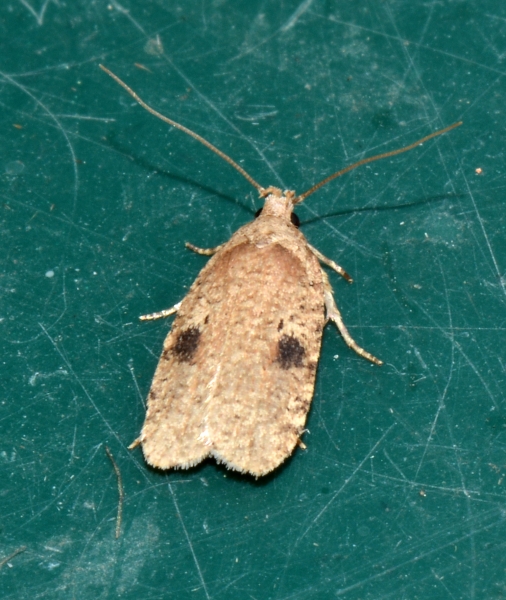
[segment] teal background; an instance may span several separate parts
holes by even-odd
[[[462,599],[506,597],[505,224],[506,5],[498,0],[398,1],[339,0],[271,1],[73,1],[11,0],[0,5],[0,293],[1,368],[0,375],[0,560],[25,545],[26,549],[0,568],[1,598],[250,599]],[[403,156],[365,166],[328,185],[297,208],[307,240],[347,269],[356,281],[351,287],[334,273],[329,274],[345,321],[358,342],[387,363],[375,368],[349,350],[332,325],[325,330],[315,394],[302,449],[272,475],[258,481],[229,472],[211,461],[189,471],[161,473],[146,468],[140,450],[126,450],[142,427],[145,399],[170,320],[142,324],[137,316],[171,306],[182,298],[207,259],[185,250],[184,241],[210,247],[226,241],[262,205],[248,182],[198,143],[152,118],[97,67],[104,62],[156,108],[203,135],[243,165],[260,183],[303,191],[333,171],[365,156],[397,148],[462,118],[464,126]],[[114,538],[118,491],[104,445],[109,445],[121,470],[126,493],[121,538]]]

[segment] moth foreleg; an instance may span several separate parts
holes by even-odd
[[[201,248],[194,245],[186,241],[185,246],[196,253],[203,255],[212,255],[222,248],[225,244],[222,244],[218,246],[211,248]]]
[[[161,318],[165,318],[177,312],[181,305],[181,301],[169,309],[166,309],[161,311],[140,316],[139,319],[142,320],[155,320]]]
[[[322,270],[324,293],[324,299],[326,310],[327,320],[331,320],[335,323],[347,345],[357,353],[357,354],[378,365],[382,365],[384,361],[382,361],[371,354],[358,345],[351,336],[344,324],[341,314],[335,302],[332,289],[326,273]]]
[[[140,316],[139,318],[142,320],[155,320],[161,318],[165,318],[175,313],[180,309],[181,301],[171,308],[158,312]],[[191,250],[199,254],[206,255],[213,255],[226,244],[223,244],[213,248],[201,248],[194,245],[186,241],[185,246]]]

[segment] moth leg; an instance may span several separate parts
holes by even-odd
[[[336,325],[347,345],[357,353],[357,354],[378,365],[382,365],[384,362],[377,358],[359,346],[351,336],[343,322],[341,314],[335,302],[332,289],[326,273],[322,270],[324,290],[324,300],[326,309],[327,319],[333,321]]]
[[[177,312],[180,308],[181,302],[179,302],[171,308],[163,310],[159,312],[143,315],[139,317],[142,320],[155,320],[161,318],[165,318]],[[207,249],[198,247],[186,241],[185,246],[198,254],[206,255],[210,255],[214,254],[226,244],[223,244],[213,248],[207,248]]]
[[[298,438],[296,443],[302,450],[306,450],[307,448],[306,444],[299,438]]]
[[[349,274],[339,265],[332,260],[326,257],[321,253],[314,247],[309,244],[307,244],[309,248],[318,259],[336,272],[340,275],[347,281],[352,284],[353,280]]]
[[[219,251],[226,244],[222,244],[213,248],[201,248],[194,245],[186,241],[185,245],[187,248],[199,254],[204,255],[212,255]]]
[[[165,318],[177,312],[181,305],[181,301],[169,309],[162,310],[162,311],[140,316],[139,319],[142,320],[155,320],[161,318]]]

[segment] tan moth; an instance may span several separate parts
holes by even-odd
[[[254,186],[265,201],[257,219],[242,227],[225,243],[215,248],[202,249],[187,243],[190,249],[212,257],[200,273],[183,300],[170,309],[140,318],[154,319],[178,313],[164,344],[147,400],[147,414],[140,436],[130,447],[141,445],[147,463],[161,469],[190,468],[210,456],[232,469],[259,477],[269,473],[290,456],[301,437],[312,398],[323,329],[327,321],[334,321],[349,348],[379,366],[382,362],[357,344],[347,330],[334,300],[332,288],[320,261],[351,282],[350,276],[338,265],[309,244],[293,222],[293,207],[331,180],[361,165],[407,151],[458,126],[460,122],[433,133],[403,148],[364,159],[331,175],[299,196],[293,191],[261,186],[239,165],[201,136],[152,109],[132,89],[106,68],[99,65],[147,111],[205,145],[236,169]]]

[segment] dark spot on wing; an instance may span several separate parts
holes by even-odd
[[[278,326],[277,330],[280,331],[282,330],[284,326],[284,322],[283,319],[281,319],[278,325]]]
[[[305,349],[294,335],[288,335],[284,334],[280,339],[278,343],[278,361],[284,370],[294,367],[303,367],[303,360],[305,353]]]
[[[172,349],[172,351],[176,357],[180,362],[191,362],[198,347],[201,331],[196,327],[190,327],[183,331],[178,335],[177,340]]]
[[[300,414],[306,414],[309,410],[311,402],[310,400],[297,396],[295,399],[294,405],[293,412]]]

